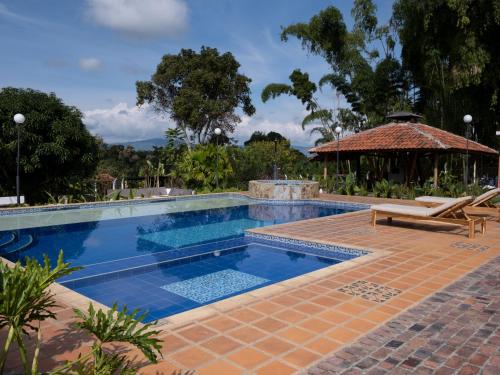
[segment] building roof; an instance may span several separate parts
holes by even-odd
[[[469,153],[499,154],[496,150],[473,141],[468,141],[463,137],[457,135],[425,124],[406,122],[402,123],[398,122],[384,125],[342,138],[339,142],[339,152],[346,153],[381,152],[410,151],[436,151],[446,153],[465,153],[467,149],[467,142]],[[314,153],[331,153],[337,151],[337,141],[333,141],[310,149],[309,152]]]

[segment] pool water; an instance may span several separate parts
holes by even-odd
[[[60,250],[64,249],[64,260],[85,268],[58,280],[66,286],[107,305],[117,302],[133,308],[140,308],[149,310],[148,320],[153,320],[322,268],[357,255],[341,256],[330,253],[311,253],[310,249],[294,249],[283,243],[265,243],[243,237],[247,229],[300,220],[339,214],[360,209],[356,207],[345,207],[317,202],[267,203],[241,198],[216,198],[212,199],[151,203],[126,206],[55,211],[18,215],[14,217],[0,217],[0,238],[9,238],[12,232],[20,239],[31,239],[25,250],[5,253],[0,246],[0,255],[12,261],[33,257],[41,261],[46,253],[54,263]]]
[[[172,262],[167,262],[114,273],[110,277],[97,276],[65,282],[62,284],[110,307],[117,300],[131,308],[139,308],[148,311],[147,322],[199,307],[223,299],[323,268],[341,262],[341,260],[288,250],[281,244],[264,244],[256,240],[248,240],[240,239],[240,245],[227,249],[187,258]],[[355,254],[348,257],[354,258]]]

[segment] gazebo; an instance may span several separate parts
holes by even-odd
[[[384,165],[392,160],[397,159],[405,166],[405,182],[412,181],[418,167],[418,160],[423,157],[433,159],[433,175],[434,183],[437,187],[439,171],[439,160],[442,155],[457,154],[486,155],[491,156],[498,155],[497,151],[489,147],[457,135],[422,123],[410,121],[416,119],[415,115],[410,117],[404,122],[394,122],[344,137],[339,140],[320,145],[309,150],[309,152],[317,154],[316,159],[324,160],[324,177],[327,178],[327,162],[336,160],[337,148],[341,159],[356,161],[356,168],[359,177],[361,155],[381,157],[384,161]]]

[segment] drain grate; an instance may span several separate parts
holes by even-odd
[[[452,247],[460,249],[472,250],[476,251],[483,252],[489,249],[491,247],[484,245],[476,244],[464,242],[456,242],[449,245]]]
[[[362,280],[358,280],[350,284],[345,285],[337,290],[339,291],[353,296],[357,296],[374,302],[384,302],[391,298],[400,294],[401,290],[370,282]]]

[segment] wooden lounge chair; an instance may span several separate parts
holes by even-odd
[[[473,200],[470,205],[469,205],[464,208],[465,212],[466,212],[472,215],[489,215],[496,216],[498,221],[500,222],[500,206],[496,205],[492,203],[492,199],[500,195],[500,188],[496,188],[488,191],[480,195]],[[421,197],[417,197],[415,200],[421,203],[429,205],[436,205],[449,202],[455,198],[442,197],[430,196],[423,196]]]
[[[372,226],[376,225],[377,216],[387,217],[389,223],[391,223],[393,218],[400,218],[417,221],[423,221],[441,223],[464,226],[468,227],[468,238],[474,238],[475,234],[475,228],[476,224],[481,224],[481,234],[485,232],[486,219],[479,217],[472,217],[466,214],[463,209],[473,202],[473,197],[463,197],[433,207],[413,206],[390,204],[371,205],[371,222]]]

